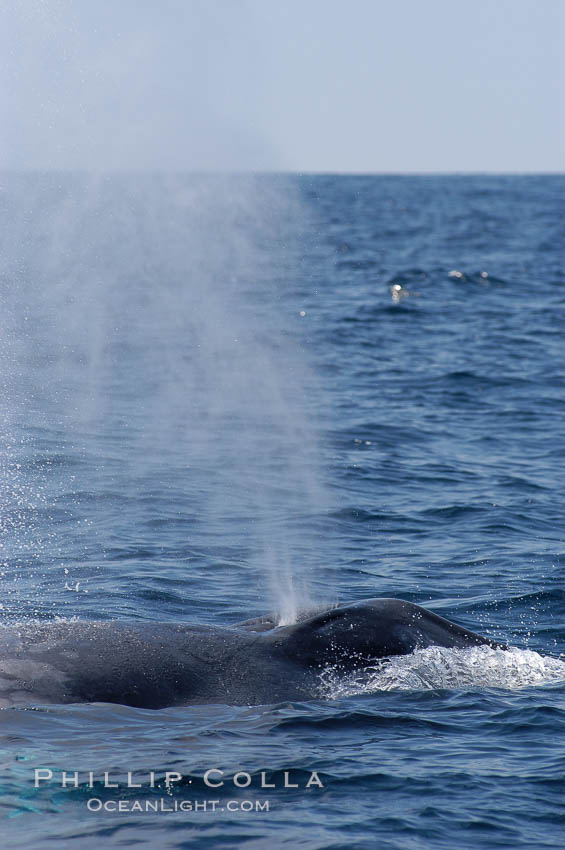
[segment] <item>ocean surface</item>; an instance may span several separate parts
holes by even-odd
[[[534,849],[565,847],[565,452],[564,176],[252,176],[5,174],[0,178],[1,624],[54,619],[173,621],[225,625],[273,611],[286,624],[304,607],[389,595],[416,602],[472,630],[509,642],[512,651],[428,649],[394,660],[385,670],[345,679],[321,672],[320,699],[260,706],[190,706],[153,711],[108,704],[34,706],[0,710],[2,845],[12,848],[239,848]],[[166,771],[183,776],[167,787]]]

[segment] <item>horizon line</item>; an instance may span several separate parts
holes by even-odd
[[[546,171],[524,170],[394,170],[387,171],[355,170],[278,169],[251,169],[245,168],[239,169],[203,168],[199,169],[183,168],[97,168],[79,167],[73,168],[35,167],[33,168],[0,168],[0,174],[62,174],[117,175],[166,175],[221,176],[259,175],[276,176],[353,176],[364,177],[419,176],[423,177],[444,176],[482,176],[486,177],[509,176],[565,176],[565,170],[550,170]]]

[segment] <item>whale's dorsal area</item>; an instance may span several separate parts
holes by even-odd
[[[415,604],[395,599],[373,599],[302,614],[295,625],[278,626],[273,617],[262,617],[225,628],[174,623],[147,623],[116,621],[89,622],[84,621],[29,623],[0,627],[0,707],[53,703],[108,702],[155,709],[176,705],[222,703],[237,705],[266,704],[287,700],[319,698],[320,694],[320,672],[331,664],[345,673],[386,657],[409,654],[415,649],[432,646],[463,647],[482,645],[501,647],[498,643],[463,628]]]

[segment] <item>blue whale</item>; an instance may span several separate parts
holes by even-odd
[[[321,692],[320,672],[330,666],[345,674],[379,660],[431,646],[463,648],[484,645],[495,648],[506,648],[501,644],[461,627],[413,603],[391,598],[376,598],[302,615],[298,623],[281,627],[269,616],[223,628],[175,623],[144,623],[120,621],[83,621],[30,623],[0,627],[0,706],[104,702],[154,709],[177,705],[220,703],[236,705],[269,704],[282,701],[320,698]]]

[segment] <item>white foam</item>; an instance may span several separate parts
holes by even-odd
[[[453,649],[434,647],[416,650],[409,655],[395,657],[381,661],[344,676],[338,667],[327,668],[321,676],[323,696],[331,698],[337,698],[380,691],[436,689],[471,689],[496,688],[513,689],[565,680],[565,660],[543,656],[534,651],[512,647],[507,650],[494,649],[485,646],[463,649]]]

